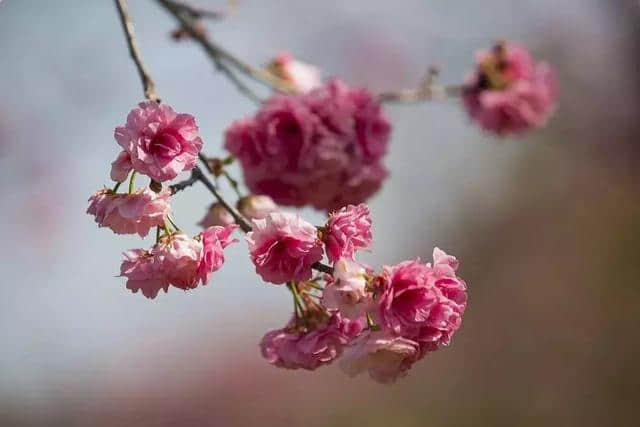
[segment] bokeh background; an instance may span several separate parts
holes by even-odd
[[[435,244],[460,258],[462,275],[469,284],[470,302],[463,324],[451,347],[428,356],[405,379],[390,387],[377,385],[367,378],[349,379],[335,365],[311,372],[277,370],[261,360],[257,344],[264,331],[281,326],[289,316],[290,300],[283,288],[265,285],[253,274],[243,243],[229,248],[226,264],[208,286],[186,293],[174,289],[152,301],[128,292],[117,274],[122,250],[151,244],[98,229],[85,213],[88,196],[108,181],[109,164],[118,152],[112,133],[143,94],[128,53],[113,2],[77,0],[5,0],[0,3],[0,179],[1,202],[0,241],[0,426],[249,426],[572,426],[637,425],[640,384],[638,327],[640,260],[639,125],[640,6],[636,0],[498,0],[455,2],[449,0],[351,1],[239,0],[233,16],[208,26],[211,37],[251,63],[262,64],[283,48],[352,84],[379,90],[415,86],[429,64],[441,64],[443,82],[460,83],[471,63],[474,51],[504,37],[523,42],[557,68],[561,93],[558,112],[546,128],[522,138],[495,139],[471,124],[456,100],[385,108],[395,127],[387,161],[392,176],[371,203],[376,245],[364,260],[377,267],[417,256],[427,260]],[[164,101],[197,117],[208,155],[222,155],[221,136],[226,124],[256,108],[227,82],[194,43],[174,43],[169,36],[175,22],[152,0],[129,1],[143,55]],[[178,224],[193,234],[211,196],[198,186],[175,197]],[[222,0],[195,3],[215,8],[224,6]],[[316,224],[323,220],[317,212],[303,211]]]

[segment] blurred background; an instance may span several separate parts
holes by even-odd
[[[442,82],[459,83],[469,69],[475,51],[502,37],[522,42],[554,65],[560,79],[560,107],[547,128],[518,139],[495,139],[472,125],[456,100],[385,108],[395,127],[386,161],[392,175],[371,203],[375,244],[364,260],[375,267],[419,256],[427,261],[435,244],[458,257],[471,294],[468,311],[451,347],[428,356],[394,386],[380,386],[367,378],[349,379],[334,365],[312,372],[278,370],[261,360],[257,343],[266,330],[282,326],[289,317],[290,299],[283,288],[263,284],[252,271],[244,243],[228,248],[226,263],[208,285],[187,293],[174,289],[152,301],[127,291],[118,273],[122,250],[152,245],[133,237],[117,237],[85,215],[87,197],[108,181],[109,165],[119,151],[112,133],[143,94],[112,1],[7,0],[0,3],[0,189],[2,193],[0,263],[3,296],[0,302],[0,426],[179,426],[183,425],[342,426],[625,426],[636,425],[640,388],[638,324],[640,261],[639,123],[640,6],[636,0],[488,0],[483,2],[350,0],[344,1],[239,0],[233,16],[208,26],[210,36],[248,62],[261,65],[283,48],[352,84],[379,90],[414,86],[431,63],[442,66]],[[141,50],[163,100],[197,117],[208,155],[222,155],[221,134],[230,121],[253,112],[255,107],[218,73],[195,43],[171,41],[175,23],[153,0],[129,1]],[[174,204],[179,225],[192,234],[211,199],[201,185],[176,196]],[[222,9],[224,1],[204,0],[193,4]],[[323,221],[319,212],[303,211],[315,224]]]

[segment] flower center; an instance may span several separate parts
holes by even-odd
[[[149,151],[153,154],[165,158],[172,158],[180,154],[182,150],[182,147],[180,142],[182,138],[174,131],[169,130],[163,131],[154,137],[149,146]]]

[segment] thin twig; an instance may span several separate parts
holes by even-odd
[[[159,4],[163,7],[176,18],[180,24],[189,34],[204,49],[207,54],[217,65],[220,60],[226,61],[236,69],[258,82],[259,82],[276,91],[286,93],[294,93],[295,89],[290,83],[285,80],[280,78],[266,70],[261,68],[256,68],[241,60],[217,44],[213,42],[204,34],[199,33],[189,18],[188,18],[181,13],[180,8],[176,7],[171,0],[158,0]]]
[[[217,20],[223,19],[227,14],[225,11],[218,11],[210,10],[194,6],[188,3],[182,1],[178,1],[168,0],[176,7],[181,9],[187,13],[193,18],[205,18]]]
[[[405,103],[416,103],[420,102],[461,96],[464,90],[464,86],[460,85],[443,86],[439,85],[432,85],[425,87],[420,87],[412,89],[407,89],[396,91],[383,92],[377,95],[380,102]]]
[[[169,186],[170,189],[172,194],[174,194],[187,188],[191,186],[195,183],[199,181],[199,178],[193,172],[188,179],[182,181],[175,184]]]
[[[128,12],[126,0],[115,0],[123,30],[125,34],[130,54],[134,62],[143,85],[145,97],[151,101],[160,102],[155,90],[155,85],[148,72],[144,64],[139,50],[137,44],[134,32],[134,28]]]

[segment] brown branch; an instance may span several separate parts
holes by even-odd
[[[378,94],[378,99],[380,102],[401,103],[416,103],[426,101],[436,100],[461,96],[464,90],[464,85],[458,85],[444,86],[440,85],[428,85],[428,86],[411,89],[405,89],[397,91],[389,91]]]
[[[144,65],[135,37],[133,25],[128,12],[126,0],[115,0],[123,30],[125,34],[130,54],[130,55],[134,62],[143,85],[145,97],[151,101],[160,102],[155,90],[155,85]]]
[[[190,16],[195,19],[201,18],[205,18],[217,20],[223,19],[227,14],[225,11],[218,11],[210,10],[194,6],[188,3],[181,1],[177,1],[169,0],[174,6],[182,10]]]
[[[206,35],[197,31],[192,18],[187,17],[171,0],[157,0],[159,4],[165,8],[180,24],[189,34],[205,51],[218,67],[221,61],[225,61],[242,73],[256,81],[276,91],[286,93],[295,93],[295,89],[290,83],[285,80],[280,78],[266,70],[261,68],[256,68],[241,60],[220,46],[209,39]],[[237,82],[230,77],[231,72],[224,72],[237,86]]]

